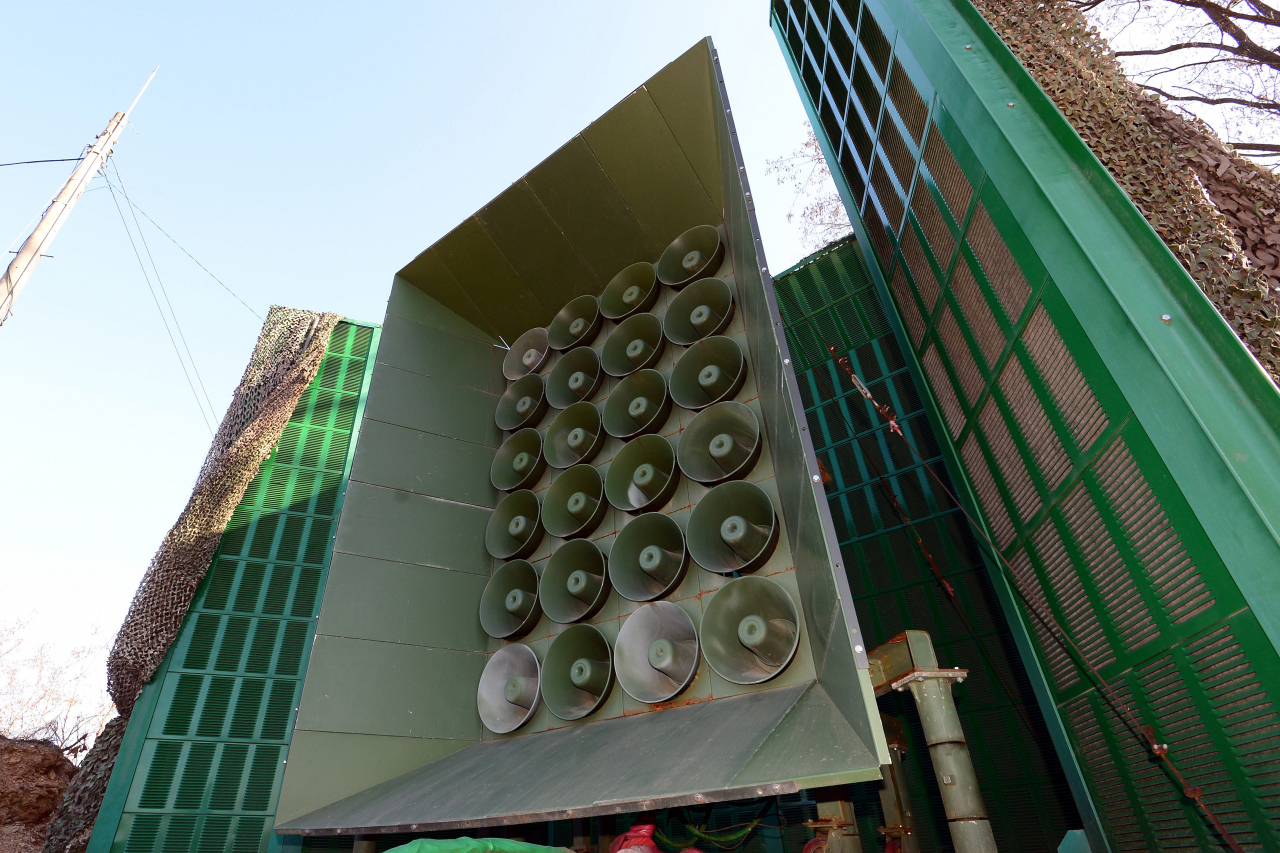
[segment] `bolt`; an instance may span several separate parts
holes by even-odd
[[[818,475],[813,475],[812,479],[813,479],[814,482],[819,482],[820,480],[820,476]]]
[[[965,50],[972,50],[972,45],[965,45]]]
[[[857,653],[862,653],[864,650],[862,645],[855,645],[854,650]]]
[[[1014,108],[1015,104],[1014,102],[1008,102],[1006,107],[1013,108]]]
[[[784,365],[788,365],[791,363],[789,358],[783,360]]]
[[[780,785],[776,784],[772,786],[775,793],[780,791]]]
[[[1168,314],[1162,314],[1160,320],[1165,323],[1170,325],[1172,317]]]

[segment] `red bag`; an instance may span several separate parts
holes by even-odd
[[[661,853],[652,839],[656,826],[653,824],[635,824],[625,833],[616,837],[610,846],[609,853],[619,853],[623,850],[630,849],[642,850],[646,853]]]

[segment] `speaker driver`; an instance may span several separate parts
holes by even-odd
[[[480,606],[480,618],[482,626],[488,635],[500,639],[510,639],[525,635],[532,629],[542,615],[541,607],[538,601],[538,577],[533,565],[524,560],[514,560],[503,565],[492,576],[483,591]]]
[[[676,403],[684,408],[696,411],[723,400],[731,399],[741,389],[746,377],[746,362],[741,349],[733,339],[722,336],[712,336],[696,342],[686,350],[674,367],[671,376],[671,393]]]
[[[591,347],[582,346],[571,350],[562,355],[548,375],[546,383],[546,394],[548,402],[553,408],[563,409],[577,402],[589,400],[595,394],[603,377],[599,356]]]
[[[586,536],[598,526],[607,508],[601,475],[595,468],[587,464],[579,464],[570,468],[556,478],[546,493],[543,502],[543,525],[552,536],[566,539]]]
[[[494,733],[505,734],[515,730],[528,722],[537,710],[540,698],[540,667],[536,655],[529,646],[517,643],[505,646],[493,654],[482,672],[477,693],[477,707],[483,724]]]
[[[544,378],[536,374],[529,374],[515,381],[507,388],[499,399],[495,414],[495,421],[500,430],[509,431],[536,426],[541,420],[547,409]]]
[[[699,660],[699,644],[696,630],[688,614],[676,604],[663,601],[646,603],[627,618],[620,629],[614,652],[615,671],[618,681],[628,695],[640,702],[653,704],[670,700],[687,688],[696,676]]]
[[[657,364],[665,345],[662,321],[655,315],[648,313],[640,313],[623,320],[610,334],[602,350],[601,362],[605,372],[614,377],[626,376],[638,370],[652,367]]]
[[[687,477],[707,485],[713,485],[723,481],[743,478],[749,474],[758,459],[762,444],[759,423],[752,409],[737,401],[726,401],[712,405],[698,413],[681,434],[678,457],[680,468]]]
[[[510,491],[528,488],[534,485],[547,466],[543,454],[543,439],[536,429],[525,428],[511,435],[498,450],[491,466],[491,482],[496,489]]]
[[[529,330],[517,338],[504,358],[503,365],[504,376],[509,380],[516,380],[527,374],[539,372],[545,364],[550,353],[546,328],[537,327]]]
[[[544,569],[539,584],[539,599],[548,618],[557,623],[566,624],[589,618],[599,611],[607,599],[611,587],[608,576],[606,558],[597,546],[589,540],[576,539],[565,543],[554,553]]]
[[[688,346],[704,338],[718,335],[730,325],[734,310],[733,291],[728,283],[718,278],[707,278],[689,285],[672,299],[664,315],[664,331],[667,338],[675,345]]]
[[[603,320],[596,297],[588,295],[584,295],[571,300],[557,314],[547,329],[549,347],[555,350],[562,351],[589,343],[596,337]]]
[[[608,697],[613,681],[612,653],[608,641],[597,627],[587,624],[577,624],[566,629],[553,640],[545,656],[542,668],[542,694],[549,710],[560,719],[571,721],[585,718],[600,708]]]
[[[568,468],[576,464],[589,462],[598,454],[606,437],[599,409],[590,402],[582,401],[567,407],[554,418],[547,431],[543,444],[543,453],[548,464],[557,469]]]
[[[644,435],[629,441],[610,463],[605,482],[606,495],[610,504],[623,511],[634,514],[656,509],[666,504],[674,492],[679,480],[679,473],[676,467],[676,455],[668,439],[655,435]]]
[[[703,652],[714,671],[731,683],[744,685],[761,683],[775,677],[791,662],[799,643],[799,612],[790,595],[779,585],[765,578],[741,577],[731,581],[714,594],[707,605],[701,624],[700,635]]]
[[[671,516],[658,513],[646,513],[630,521],[617,536],[610,551],[609,572],[613,587],[625,598],[632,601],[648,601],[664,597],[676,588],[685,576],[688,560],[684,536],[678,524]]]
[[[666,381],[662,374],[652,369],[644,369],[631,374],[621,381],[609,396],[605,404],[603,419],[604,428],[609,435],[626,440],[642,434],[655,432],[665,424],[671,404]]]
[[[675,239],[663,253],[657,265],[658,277],[662,283],[675,288],[681,288],[697,280],[714,275],[719,268],[723,259],[725,247],[718,228],[710,225],[701,225],[688,230]]]
[[[659,295],[656,270],[654,266],[646,262],[640,262],[627,267],[617,274],[608,284],[599,298],[601,312],[605,318],[612,320],[621,320],[640,312],[649,311]]]
[[[777,516],[769,496],[757,485],[742,480],[715,485],[695,506],[688,521],[687,542],[691,557],[700,567],[719,574],[754,571],[766,562],[776,546],[780,534]]]
[[[543,530],[540,519],[540,508],[537,496],[531,491],[526,489],[513,492],[501,500],[491,515],[486,528],[485,542],[488,552],[497,559],[504,560],[526,557],[533,552],[541,541]]]

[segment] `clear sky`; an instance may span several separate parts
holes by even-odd
[[[766,160],[787,154],[802,144],[804,113],[768,22],[765,0],[305,4],[137,2],[105,7],[47,1],[7,9],[0,162],[78,156],[118,109],[124,111],[154,66],[161,67],[115,151],[129,197],[262,316],[271,304],[338,312],[359,320],[381,322],[393,273],[699,39],[710,34],[719,50],[771,267],[778,272],[805,254],[787,215],[794,194],[764,175]],[[69,646],[113,637],[153,551],[184,505],[210,439],[110,195],[97,178],[24,291],[0,338],[0,622],[29,619],[28,639]],[[144,235],[219,420],[249,356],[261,323],[144,220]],[[13,250],[75,164],[0,167],[0,240]]]

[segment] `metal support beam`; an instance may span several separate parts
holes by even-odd
[[[818,821],[807,824],[814,829],[818,839],[824,839],[826,853],[862,853],[862,843],[856,822],[853,804],[848,798],[848,786],[832,786],[815,789],[813,794],[817,803]]]
[[[896,839],[901,853],[920,853],[920,845],[909,795],[906,784],[902,758],[908,751],[908,740],[901,721],[881,713],[881,720],[885,731],[892,763],[882,767],[882,779],[879,792],[885,824],[880,830],[889,840]]]

